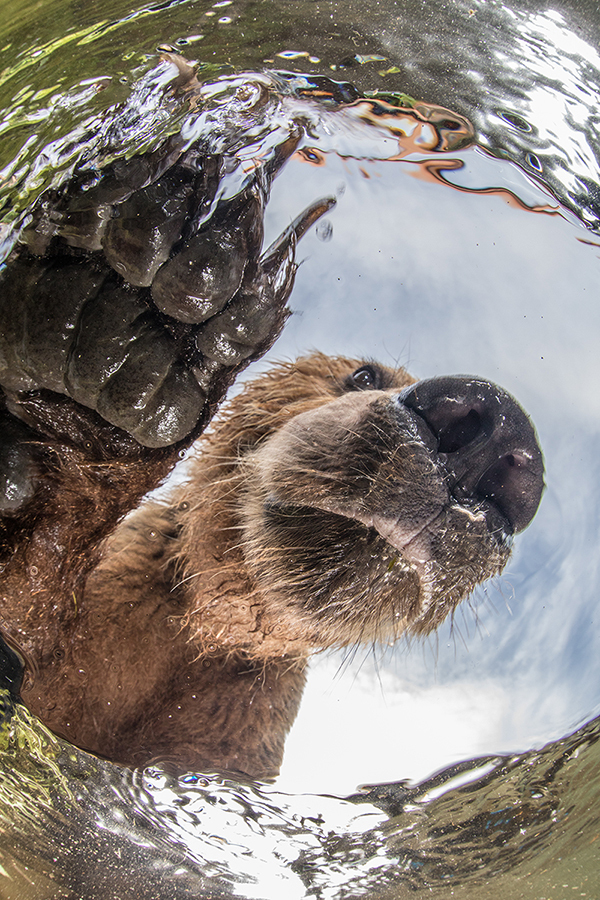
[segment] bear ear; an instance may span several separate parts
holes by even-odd
[[[343,387],[347,391],[381,390],[389,387],[390,380],[389,373],[382,368],[372,363],[362,365],[351,374],[344,379]]]

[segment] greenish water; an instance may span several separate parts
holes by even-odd
[[[4,728],[0,756],[4,773],[0,795],[2,897],[12,898],[230,897],[236,896],[367,897],[403,898],[422,893],[434,897],[483,898],[492,897],[552,900],[574,896],[597,897],[597,841],[600,836],[600,724],[596,721],[575,734],[535,752],[511,757],[482,759],[462,764],[412,788],[402,784],[379,786],[345,800],[307,795],[295,797],[217,776],[176,775],[158,767],[135,773],[98,761],[55,738],[19,707]]]
[[[115,106],[129,101],[158,62],[157,48],[167,44],[200,64],[200,78],[274,68],[350,81],[362,92],[394,92],[450,108],[475,124],[478,147],[451,147],[454,168],[435,170],[439,149],[395,159],[383,131],[352,125],[326,103],[312,135],[328,162],[317,168],[293,159],[275,183],[266,228],[276,234],[313,198],[334,192],[340,198],[327,230],[302,240],[303,259],[292,304],[297,311],[276,350],[280,356],[315,346],[326,351],[400,357],[419,375],[461,370],[480,372],[512,388],[536,420],[547,458],[548,488],[540,514],[519,544],[509,573],[426,651],[409,647],[391,663],[379,661],[379,682],[419,684],[429,716],[445,720],[445,701],[428,705],[432,683],[481,692],[481,719],[476,736],[453,743],[450,725],[421,739],[413,710],[389,702],[381,716],[400,720],[402,741],[424,756],[436,742],[435,764],[411,768],[395,732],[375,732],[373,746],[357,754],[350,785],[372,780],[372,755],[391,758],[385,785],[358,795],[317,778],[330,756],[339,770],[359,742],[356,732],[343,735],[335,751],[308,729],[300,735],[301,755],[317,744],[314,781],[297,794],[157,769],[133,773],[88,756],[52,736],[5,692],[0,795],[0,895],[8,900],[27,898],[253,897],[332,898],[419,896],[548,900],[600,896],[598,711],[600,660],[597,618],[599,473],[595,449],[598,428],[597,303],[599,213],[597,92],[600,70],[596,49],[600,20],[595,4],[566,4],[550,9],[489,3],[378,4],[370,10],[355,2],[112,3],[10,2],[4,4],[0,89],[0,198],[5,236],[43,189],[66,180],[76,164],[138,152],[180,129],[190,111],[174,103],[153,101],[114,136]],[[360,732],[367,732],[368,705],[349,702]]]

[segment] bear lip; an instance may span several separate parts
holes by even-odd
[[[392,407],[398,412],[398,407],[402,407],[402,412],[404,436],[410,435],[411,439],[420,446],[420,452],[428,456],[433,466],[431,498],[433,508],[430,514],[412,524],[403,519],[402,511],[387,514],[360,508],[359,504],[349,506],[343,503],[313,501],[300,504],[344,517],[376,530],[378,534],[399,552],[408,564],[418,569],[431,561],[431,555],[428,551],[426,535],[435,532],[435,523],[440,520],[448,509],[452,508],[473,520],[485,521],[487,531],[503,544],[513,533],[510,521],[499,505],[491,498],[470,498],[461,496],[459,491],[460,485],[454,484],[452,476],[445,464],[447,454],[437,452],[438,440],[428,422],[420,414],[403,403],[400,394],[396,393],[390,398]],[[294,507],[299,506],[295,501],[278,495],[278,490],[271,487],[268,500]],[[438,488],[443,488],[443,497],[433,498],[433,479]]]
[[[457,502],[451,497],[449,503],[441,507],[427,519],[415,528],[407,528],[403,525],[401,516],[395,517],[375,514],[370,516],[357,515],[352,517],[367,527],[373,527],[383,539],[401,553],[406,562],[415,567],[421,576],[420,569],[432,560],[428,545],[427,536],[435,532],[436,525],[450,507],[474,521],[484,521],[490,533],[497,534],[497,527],[490,527],[489,516],[489,511],[485,508],[487,504],[482,504],[477,510],[473,510],[466,506]],[[503,537],[508,536],[505,528]],[[502,519],[506,518],[500,513]]]

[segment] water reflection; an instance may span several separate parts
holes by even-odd
[[[517,9],[504,4],[458,3],[448,10],[431,11],[436,23],[423,33],[423,19],[376,13],[368,31],[379,39],[384,50],[403,60],[404,90],[411,91],[418,85],[420,97],[431,95],[453,107],[467,111],[480,134],[483,145],[521,165],[534,176],[541,175],[566,204],[581,211],[584,220],[595,227],[598,219],[598,193],[594,174],[598,164],[597,117],[591,104],[599,81],[598,24],[596,13],[582,4],[556,3],[552,9],[541,10],[533,4],[523,3]]]
[[[508,386],[531,412],[546,450],[548,489],[535,524],[521,540],[506,576],[483,592],[435,642],[370,659],[322,661],[324,680],[309,689],[324,721],[334,721],[341,694],[354,732],[317,745],[313,705],[287,750],[293,768],[286,784],[299,789],[352,791],[356,782],[424,778],[432,769],[469,756],[540,747],[597,712],[600,657],[596,624],[598,496],[597,246],[564,209],[596,229],[599,211],[597,173],[598,22],[596,4],[556,4],[553,10],[492,4],[381,4],[365,13],[361,3],[262,4],[259,14],[238,0],[224,14],[200,3],[105,5],[105,16],[89,8],[67,23],[48,1],[42,29],[24,8],[14,21],[1,102],[5,109],[2,160],[8,223],[13,221],[44,186],[73,166],[82,137],[99,126],[104,109],[127,97],[158,41],[186,42],[210,65],[257,68],[293,47],[306,56],[286,57],[285,67],[348,78],[362,90],[396,90],[459,111],[475,124],[482,151],[454,149],[446,158],[454,168],[441,169],[425,155],[391,162],[387,152],[359,151],[357,134],[323,132],[310,146],[312,167],[298,155],[276,185],[269,208],[271,234],[289,222],[291,211],[334,188],[339,202],[324,231],[305,240],[293,304],[297,311],[275,352],[284,357],[314,346],[326,351],[360,353],[406,364],[418,376],[472,370]],[[208,892],[246,896],[370,896],[402,897],[409,888],[469,898],[597,894],[597,722],[540,753],[494,762],[472,787],[422,798],[432,785],[411,792],[396,788],[367,797],[396,817],[386,844],[377,805],[365,812],[377,822],[368,838],[343,804],[346,819],[331,825],[318,800],[316,812],[292,802],[290,817],[301,836],[297,849],[285,830],[231,859],[238,878],[208,885],[201,851],[193,869],[187,844],[209,831],[224,848],[233,828],[255,833],[240,812],[239,788],[206,788],[226,812],[224,819],[196,819],[200,796],[166,772],[133,779],[105,766],[81,756],[29,723],[16,725],[6,746],[3,817],[3,865],[17,886],[12,896],[131,896],[178,897]],[[165,834],[185,803],[195,809],[190,819]],[[241,873],[235,866],[250,853],[257,856]],[[244,793],[244,810],[264,800]],[[169,112],[168,127],[179,128],[177,113]],[[270,823],[286,805],[279,796]],[[378,697],[382,715],[370,717]],[[155,132],[139,132],[151,144]]]
[[[541,176],[562,201],[595,228],[600,210],[596,175],[598,156],[598,117],[594,102],[599,78],[598,51],[600,28],[595,4],[558,0],[549,10],[540,10],[535,3],[522,3],[517,7],[464,0],[448,5],[380,3],[367,14],[358,0],[281,3],[276,0],[262,0],[258,11],[250,0],[234,0],[222,16],[214,5],[182,0],[152,4],[103,2],[101,13],[91,7],[70,17],[59,0],[45,0],[43,34],[36,19],[36,9],[11,0],[15,15],[6,19],[5,67],[0,84],[0,103],[5,112],[1,129],[3,136],[2,167],[19,153],[19,166],[4,176],[18,180],[39,155],[86,110],[90,122],[116,102],[125,100],[141,71],[147,68],[158,44],[165,41],[200,60],[208,71],[231,71],[231,63],[239,68],[281,67],[350,79],[362,91],[396,91],[464,113],[475,125],[481,144],[500,156],[515,161],[534,177]]]
[[[569,878],[569,887],[595,890],[588,875],[593,844],[599,833],[599,721],[541,751],[508,757],[493,756],[462,763],[417,785],[398,783],[368,787],[344,800],[321,796],[290,797],[272,789],[232,781],[220,775],[182,775],[157,767],[131,773],[74,750],[47,732],[19,706],[4,729],[0,758],[7,774],[0,790],[0,820],[9,826],[0,851],[4,895],[9,900],[25,897],[103,898],[152,897],[156,900],[197,896],[262,898],[355,898],[377,896],[401,899],[422,890],[433,896],[463,898],[545,896],[534,891],[557,889],[557,879]]]

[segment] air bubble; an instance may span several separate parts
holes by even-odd
[[[305,57],[303,58],[309,57],[309,53],[306,51],[284,50],[286,51],[281,51],[276,54],[279,57],[286,59],[295,59]]]
[[[543,170],[542,165],[540,161],[536,155],[532,153],[528,153],[526,157],[527,162],[530,166],[536,170],[541,173]]]
[[[319,240],[323,242],[327,242],[331,240],[333,235],[333,226],[329,220],[322,220],[317,226],[315,230],[316,235]]]
[[[516,113],[508,111],[499,111],[500,117],[514,128],[522,132],[528,133],[532,131],[531,125],[521,116]]]

